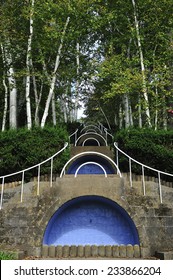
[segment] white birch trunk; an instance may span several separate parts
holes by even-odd
[[[156,102],[155,117],[155,130],[157,130],[158,126],[158,89],[156,84],[155,88]]]
[[[8,88],[6,83],[5,74],[5,70],[3,73],[3,85],[5,90],[4,101],[4,109],[3,114],[2,127],[2,131],[4,131],[6,126],[7,113],[8,105]],[[1,43],[2,57],[2,58],[4,66],[5,68],[5,57],[3,47]]]
[[[53,124],[55,127],[57,123],[56,118],[56,108],[55,99],[55,95],[53,91],[52,100],[52,114]],[[50,84],[51,84],[51,80],[47,71],[46,63],[45,62],[43,58],[43,69],[49,83]]]
[[[77,69],[76,71],[77,75],[76,88],[75,104],[74,115],[74,119],[77,120],[78,116],[78,112],[79,96],[79,76],[80,60],[79,55],[80,47],[79,43],[77,43],[76,48],[77,53],[76,58]]]
[[[8,105],[8,88],[6,84],[5,78],[5,74],[3,77],[3,83],[5,91],[4,102],[4,109],[3,114],[2,127],[2,131],[4,131],[6,126],[7,113]]]
[[[129,106],[129,101],[128,94],[125,94],[124,97],[124,101],[125,115],[125,128],[128,128],[130,125],[130,121]]]
[[[133,119],[132,108],[130,103],[129,105],[129,110],[130,122],[130,126],[134,127],[132,126],[134,126]],[[130,102],[130,101],[129,100],[129,102]]]
[[[32,122],[31,109],[30,92],[30,86],[31,82],[30,79],[31,74],[32,60],[31,56],[32,46],[33,28],[33,19],[34,3],[35,0],[32,0],[31,4],[30,19],[30,33],[28,39],[27,53],[26,58],[26,67],[27,71],[26,82],[26,105],[27,123],[27,128],[30,129],[32,128]]]
[[[66,100],[66,96],[67,95],[63,94],[61,100],[61,104],[63,105],[61,105],[64,117],[64,122],[67,123],[68,118],[67,117],[67,113]]]
[[[139,124],[139,128],[142,128],[142,118],[141,105],[141,98],[139,93],[139,97],[138,101],[139,99],[138,104],[138,112]]]
[[[39,118],[39,108],[42,96],[43,88],[43,81],[41,84],[39,96],[37,96],[36,102],[35,117],[35,125],[38,126],[39,126],[40,121]]]
[[[35,111],[35,115],[34,119],[36,127],[37,126],[39,126],[39,117],[38,113],[39,109],[38,111],[39,107],[39,101],[37,87],[35,76],[32,76],[33,84],[34,93],[35,97],[35,103],[36,107]],[[33,66],[32,64],[32,68],[33,70]]]
[[[145,102],[144,106],[146,115],[147,117],[147,122],[149,127],[151,127],[151,120],[150,116],[149,103],[147,89],[146,82],[145,69],[143,53],[141,43],[141,41],[139,29],[139,25],[137,17],[136,5],[135,0],[132,0],[132,3],[134,11],[135,29],[136,29],[137,39],[138,46],[140,58],[141,69],[143,84],[143,94]]]
[[[56,109],[55,98],[55,94],[53,91],[52,98],[52,114],[53,124],[55,127],[57,123],[56,118]]]
[[[123,125],[123,118],[122,105],[120,105],[119,110],[119,129],[122,129]]]
[[[4,43],[4,47],[1,43],[1,48],[3,55],[3,63],[5,63],[5,65],[4,65],[7,69],[7,76],[9,87],[9,127],[12,129],[16,129],[17,127],[17,89],[16,85],[15,72],[13,66],[13,61],[12,56],[10,50],[10,43],[9,39],[6,39],[6,42]]]
[[[163,129],[166,130],[167,130],[167,115],[166,100],[164,95],[163,100]]]
[[[66,31],[70,18],[71,17],[68,17],[65,24],[61,39],[61,41],[56,58],[54,69],[52,76],[51,82],[50,84],[50,88],[44,111],[41,122],[41,127],[43,128],[45,125],[48,114],[50,104],[54,91],[56,80],[57,71],[58,67],[59,67],[61,54],[64,41],[64,39]]]

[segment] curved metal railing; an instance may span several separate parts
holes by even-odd
[[[119,148],[116,142],[114,142],[114,146],[116,150],[116,163],[119,168],[119,153],[120,153],[127,157],[129,162],[129,169],[130,187],[134,186],[133,185],[132,174],[132,164],[133,162],[140,166],[141,168],[142,180],[143,190],[143,194],[146,195],[145,173],[145,169],[147,169],[151,171],[153,171],[157,174],[158,180],[159,192],[160,200],[161,204],[163,201],[162,192],[161,175],[165,175],[171,177],[173,177],[173,174],[162,171],[159,170],[146,165],[138,161],[131,157]]]
[[[2,179],[1,190],[0,208],[0,210],[2,209],[3,201],[4,190],[5,180],[6,178],[13,177],[13,176],[21,174],[22,179],[21,184],[21,202],[23,201],[24,183],[25,177],[25,173],[30,170],[37,168],[38,168],[38,172],[37,189],[37,195],[39,195],[40,187],[40,174],[41,166],[50,161],[51,165],[50,170],[50,187],[52,187],[53,177],[53,161],[55,157],[66,149],[68,145],[68,143],[66,142],[63,148],[53,155],[47,159],[43,161],[42,162],[30,167],[20,171],[13,173],[1,176],[0,177],[1,181]]]
[[[62,177],[65,173],[66,167],[72,162],[79,157],[87,155],[95,155],[100,156],[106,159],[110,162],[111,162],[114,167],[116,168],[117,172],[117,173],[121,178],[122,176],[122,175],[119,169],[119,168],[115,162],[109,157],[104,154],[98,152],[90,151],[85,151],[87,152],[83,152],[78,154],[74,156],[68,161],[67,161],[62,170],[60,176],[61,179]]]
[[[104,167],[100,164],[96,162],[91,161],[87,161],[89,162],[86,162],[80,165],[76,170],[74,177],[76,178],[78,174],[79,171],[83,166],[88,165],[90,164],[95,165],[101,168],[105,176],[106,177],[107,177],[107,173]]]
[[[100,134],[96,133],[85,133],[81,135],[80,135],[75,142],[75,146],[77,146],[77,144],[81,138],[87,136],[87,135],[90,136],[90,135],[94,137],[95,135],[95,137],[99,136],[100,140],[101,138],[107,147],[107,142],[105,138]]]

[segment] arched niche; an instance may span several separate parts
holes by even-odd
[[[57,210],[48,222],[44,235],[43,242],[44,245],[88,245],[108,245],[133,244],[131,245],[139,244],[139,239],[136,227],[132,219],[124,209],[116,203],[109,199],[98,196],[82,196],[68,201]]]

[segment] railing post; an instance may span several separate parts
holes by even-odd
[[[77,135],[78,130],[76,130],[75,135],[75,139],[74,144],[76,147]]]
[[[119,152],[117,148],[116,148],[116,164],[119,169]],[[118,143],[116,143],[116,145],[118,148]]]
[[[40,163],[38,166],[38,176],[37,189],[37,196],[39,196],[40,190]]]
[[[131,162],[131,158],[129,158],[129,165],[130,179],[130,186],[132,189],[132,175]]]
[[[51,168],[50,181],[50,187],[52,187],[53,181],[53,156],[51,159]]]
[[[5,178],[3,176],[2,180],[1,193],[0,207],[0,211],[2,209],[3,201],[4,187],[4,182]]]
[[[160,171],[158,173],[158,179],[159,187],[160,199],[161,205],[162,203],[162,188],[161,184]]]
[[[144,197],[146,195],[146,191],[145,180],[144,170],[144,166],[142,164],[142,179],[143,191]]]
[[[106,146],[108,146],[108,134],[107,129],[105,129],[106,135]]]
[[[22,179],[21,192],[21,204],[23,200],[23,198],[24,184],[24,170],[22,173]]]

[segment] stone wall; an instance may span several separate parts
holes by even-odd
[[[104,197],[109,199],[121,206],[133,220],[139,234],[140,246],[142,249],[141,257],[153,256],[156,251],[173,250],[173,211],[172,200],[170,199],[173,189],[165,187],[165,192],[163,204],[160,203],[155,182],[148,182],[147,187],[149,191],[146,196],[141,195],[141,182],[137,182],[132,189],[117,176],[111,176],[107,178],[103,176],[89,176],[81,175],[76,178],[67,175],[61,179],[58,179],[51,189],[49,182],[40,183],[40,196],[36,196],[36,187],[34,182],[30,182],[24,186],[24,198],[22,204],[20,201],[20,186],[16,187],[16,192],[14,195],[10,193],[9,200],[4,203],[3,208],[0,213],[0,249],[4,249],[25,251],[29,255],[40,256],[42,248],[44,232],[49,221],[53,214],[63,205],[67,202],[77,197],[92,195]],[[152,187],[154,187],[154,192],[151,192]],[[111,250],[113,251],[113,246]]]

